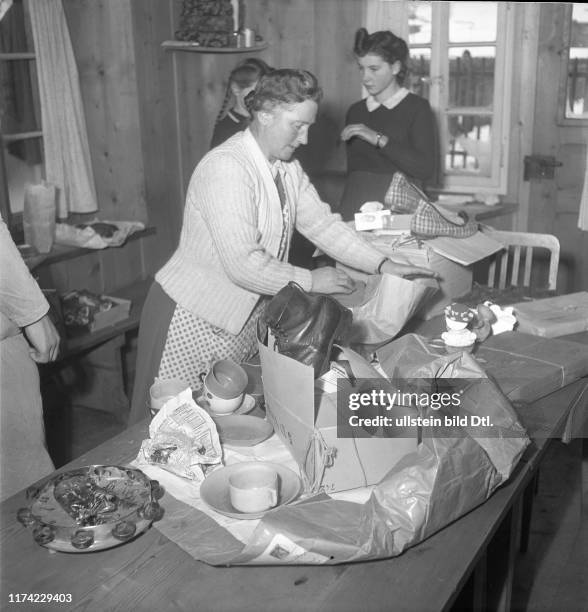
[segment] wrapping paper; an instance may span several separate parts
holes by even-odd
[[[486,500],[498,486],[508,479],[529,441],[507,399],[493,382],[487,378],[487,384],[472,386],[469,399],[460,409],[461,414],[490,415],[495,426],[494,436],[482,436],[479,430],[457,427],[424,431],[421,444],[397,463],[376,486],[329,496],[322,494],[303,498],[299,502],[272,510],[258,521],[235,521],[249,524],[240,531],[219,515],[195,503],[196,492],[190,482],[192,501],[185,494],[186,487],[177,482],[162,501],[167,513],[156,527],[195,558],[213,565],[296,564],[336,564],[393,557],[425,539]],[[479,365],[469,354],[436,355],[428,352],[424,339],[409,334],[379,351],[380,365],[387,374],[405,376],[474,378],[486,378]],[[273,452],[279,452],[279,440],[273,436]],[[254,451],[258,458],[273,459],[260,453],[261,445]],[[483,397],[475,396],[479,388],[485,389]]]

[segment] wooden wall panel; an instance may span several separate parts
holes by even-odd
[[[174,54],[177,65],[177,102],[180,138],[181,166],[183,174],[184,193],[191,175],[196,165],[209,149],[214,122],[224,99],[228,75],[235,65],[249,55],[239,54],[204,54],[183,52]],[[258,54],[250,54],[254,56],[262,57]]]
[[[129,0],[119,0],[112,2],[101,0],[64,0],[63,4],[67,19],[73,48],[77,62],[91,154],[101,219],[147,221],[144,191],[144,176],[141,149],[141,136],[137,106],[137,87],[135,73],[135,59],[131,13]]]
[[[563,165],[555,169],[554,179],[534,179],[529,182],[529,209],[527,230],[542,233],[553,233],[558,237],[562,248],[558,286],[559,292],[570,292],[588,289],[588,240],[585,232],[581,232],[577,227],[580,198],[583,184],[588,137],[588,127],[584,125],[565,125],[558,122],[558,88],[561,66],[561,54],[564,48],[563,32],[566,6],[562,3],[541,3],[540,10],[536,71],[537,91],[541,93],[536,96],[532,150],[531,154],[552,155]]]
[[[308,166],[310,171],[336,170],[341,172],[346,168],[345,145],[340,141],[339,136],[345,124],[344,119],[349,106],[358,100],[361,95],[360,76],[352,50],[355,31],[364,24],[362,20],[364,8],[363,3],[352,0],[327,0],[315,3],[315,72],[324,92],[324,98],[319,110],[319,117],[309,147],[309,155],[313,156]]]
[[[350,104],[359,99],[361,91],[359,76],[351,49],[355,30],[362,25],[364,8],[362,2],[353,0],[249,0],[246,7],[246,26],[255,30],[269,44],[267,49],[250,55],[260,57],[275,67],[296,67],[311,70],[317,77],[325,93],[316,123],[311,130],[309,145],[298,150],[298,157],[310,173],[345,169],[345,148],[337,139],[344,125],[345,113]],[[185,191],[194,167],[208,150],[215,117],[222,103],[230,70],[249,54],[205,54],[185,52],[174,52],[171,70],[175,70],[181,183]],[[170,0],[170,13],[179,14],[179,0]]]
[[[173,37],[174,26],[169,3],[162,0],[131,0],[135,48],[138,100],[135,109],[140,121],[142,156],[144,167],[144,189],[146,201],[148,222],[157,229],[157,235],[143,239],[146,274],[153,274],[165,261],[176,246],[181,226],[184,202],[184,193],[181,187],[178,156],[179,140],[176,123],[174,77],[172,55],[163,50],[160,43]]]

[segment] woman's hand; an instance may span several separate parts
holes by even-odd
[[[311,293],[331,294],[336,293],[351,293],[355,288],[355,281],[346,273],[342,270],[332,267],[321,267],[311,271],[312,279]]]
[[[38,321],[29,325],[24,328],[24,332],[31,346],[29,350],[32,359],[38,363],[47,363],[56,359],[59,351],[60,337],[54,325],[47,314]]]
[[[340,137],[342,141],[347,141],[354,137],[358,137],[363,140],[374,146],[379,146],[378,139],[378,132],[370,128],[363,124],[348,124],[343,130]]]
[[[436,279],[440,278],[439,274],[429,268],[413,265],[405,262],[395,261],[391,259],[387,259],[381,266],[380,271],[383,273],[390,274],[401,277],[414,276],[421,276],[430,277]]]

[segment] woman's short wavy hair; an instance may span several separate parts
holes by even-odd
[[[279,105],[287,105],[299,103],[309,100],[319,103],[323,94],[316,78],[311,72],[305,70],[291,69],[276,69],[261,78],[254,89],[246,98],[246,104],[249,111],[253,114],[261,110],[270,110]]]
[[[395,35],[390,31],[379,31],[369,34],[365,28],[361,28],[356,31],[353,51],[356,57],[363,57],[369,54],[378,55],[387,63],[392,64],[397,61],[401,63],[401,68],[396,77],[398,83],[402,85],[408,72],[409,49],[405,41],[401,38]]]

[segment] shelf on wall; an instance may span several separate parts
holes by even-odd
[[[252,46],[246,47],[211,47],[203,46],[195,42],[169,40],[164,42],[160,45],[166,50],[173,51],[183,51],[201,53],[250,53],[264,50],[268,47],[268,43],[264,42],[258,43]]]
[[[105,249],[92,249],[81,247],[64,245],[55,243],[50,252],[46,254],[35,254],[21,253],[29,269],[34,269],[41,265],[47,265],[76,258],[88,254],[94,254],[102,252]],[[140,239],[144,237],[156,234],[156,227],[150,226],[142,230],[134,232],[128,236],[124,244]],[[117,247],[106,247],[109,248],[119,248]]]

